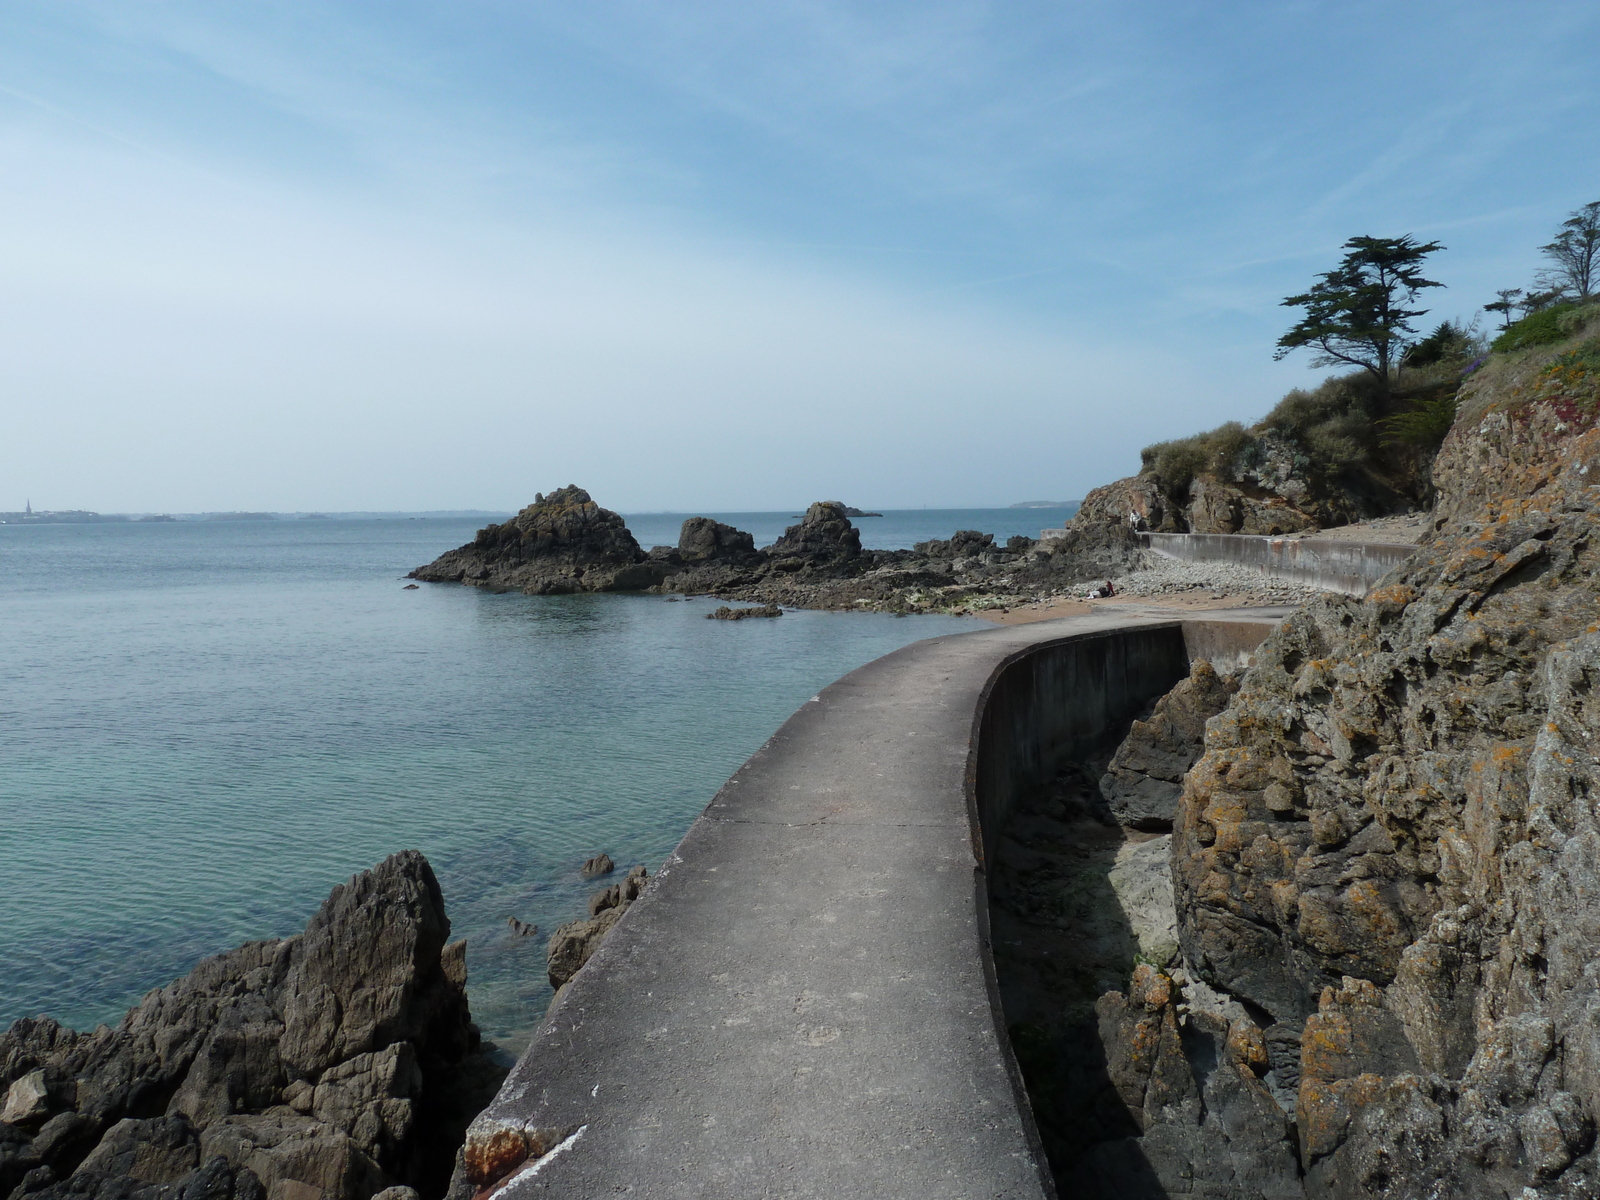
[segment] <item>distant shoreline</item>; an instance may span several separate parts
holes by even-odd
[[[512,510],[337,511],[255,512],[244,511],[172,513],[140,512],[102,514],[85,510],[0,512],[0,525],[119,524],[154,523],[249,523],[315,521],[448,520],[505,521],[516,515]],[[890,509],[879,511],[848,510],[847,516],[880,518],[916,514],[1076,510],[1079,501],[1061,502],[1029,502],[995,507]],[[669,517],[702,515],[698,512],[661,510],[622,514],[626,516]],[[768,516],[788,511],[781,509],[764,510],[726,510],[714,516]]]

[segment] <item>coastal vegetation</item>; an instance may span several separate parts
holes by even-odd
[[[1305,308],[1301,320],[1278,340],[1277,359],[1301,347],[1315,348],[1314,366],[1354,365],[1372,375],[1380,390],[1388,390],[1391,365],[1416,334],[1409,321],[1426,313],[1427,309],[1407,308],[1422,290],[1444,286],[1422,276],[1423,259],[1442,248],[1439,242],[1420,243],[1408,234],[1398,238],[1353,237],[1344,245],[1347,252],[1337,267],[1323,274],[1307,292],[1285,298],[1284,306]]]
[[[1421,291],[1444,286],[1422,275],[1424,258],[1443,247],[1411,237],[1349,239],[1343,259],[1307,290],[1282,302],[1303,309],[1302,319],[1279,339],[1276,358],[1302,348],[1314,351],[1313,366],[1347,365],[1358,369],[1326,378],[1317,388],[1292,390],[1262,419],[1248,426],[1235,420],[1201,433],[1155,443],[1143,449],[1137,488],[1147,493],[1132,509],[1161,516],[1147,527],[1202,532],[1283,532],[1334,525],[1427,507],[1433,500],[1432,463],[1456,419],[1460,391],[1487,363],[1569,340],[1600,316],[1600,201],[1576,210],[1542,251],[1550,263],[1527,289],[1504,289],[1485,309],[1503,319],[1492,340],[1474,322],[1442,321],[1422,337],[1414,323],[1428,312],[1414,303]],[[1596,370],[1582,349],[1559,369],[1591,376]]]

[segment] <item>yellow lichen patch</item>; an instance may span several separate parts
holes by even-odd
[[[1353,1112],[1376,1099],[1383,1089],[1384,1078],[1374,1074],[1363,1074],[1353,1079],[1327,1083],[1318,1080],[1306,1079],[1302,1081],[1296,1108],[1305,1159],[1313,1161],[1335,1150],[1345,1140]]]
[[[1301,1042],[1301,1066],[1303,1078],[1326,1080],[1343,1078],[1346,1073],[1345,1067],[1352,1049],[1352,1034],[1349,1020],[1342,1013],[1317,1013],[1307,1019]]]
[[[1265,1071],[1270,1063],[1265,1038],[1261,1030],[1253,1023],[1247,1020],[1235,1020],[1230,1024],[1226,1046],[1228,1052],[1235,1062],[1257,1073]]]
[[[1298,915],[1299,891],[1294,884],[1286,880],[1274,881],[1271,887],[1270,897],[1277,919],[1281,925],[1288,926],[1294,924]]]
[[[1310,894],[1302,894],[1299,899],[1296,933],[1314,950],[1329,957],[1343,955],[1353,949],[1345,940],[1343,926],[1337,913],[1318,897]]]
[[[1370,880],[1360,880],[1351,884],[1344,893],[1344,903],[1348,911],[1365,925],[1367,930],[1380,945],[1393,946],[1405,941],[1405,925],[1399,916],[1383,899],[1376,885]]]
[[[1419,593],[1408,584],[1395,584],[1385,587],[1376,589],[1365,596],[1365,602],[1374,606],[1391,605],[1402,607],[1416,599]]]

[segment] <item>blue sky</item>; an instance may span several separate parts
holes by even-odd
[[[1500,288],[1526,284],[1560,219],[1600,194],[1600,7],[1568,3],[758,3],[89,3],[9,1],[0,8],[0,397],[0,505],[143,510],[515,507],[570,481],[619,510],[785,509],[825,496],[876,507],[958,506],[1070,497],[1136,469],[1141,445],[1265,412],[1286,389],[1318,379],[1302,360],[1271,361],[1274,340],[1294,319],[1278,302],[1333,264],[1347,236],[1412,234],[1446,243],[1433,265],[1432,317],[1470,316]]]

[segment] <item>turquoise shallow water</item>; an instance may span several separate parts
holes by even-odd
[[[80,1029],[115,1020],[146,991],[188,971],[198,959],[244,941],[296,932],[334,884],[401,848],[421,848],[438,872],[456,935],[468,938],[473,1012],[489,1037],[516,1047],[550,998],[543,970],[543,938],[515,939],[506,917],[538,922],[544,932],[581,914],[590,885],[575,867],[596,850],[655,870],[723,780],[811,694],[852,668],[915,639],[977,627],[954,618],[792,612],[775,621],[706,622],[710,602],[635,596],[525,597],[436,584],[404,592],[399,575],[472,537],[474,523],[433,520],[0,527],[0,830],[0,1023],[44,1012]],[[978,528],[1006,535],[1015,512],[952,514],[937,532],[863,519],[869,546]],[[634,518],[641,541],[651,545],[651,518]],[[789,514],[753,514],[780,527]]]

